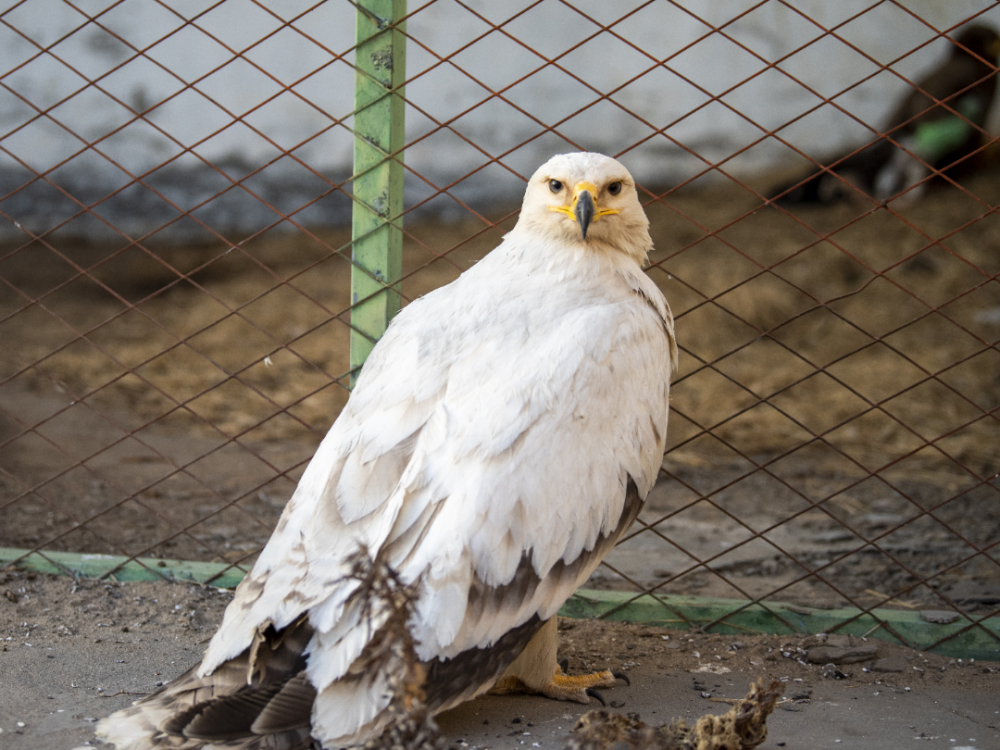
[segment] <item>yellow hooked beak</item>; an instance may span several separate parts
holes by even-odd
[[[620,213],[621,209],[601,208],[596,204],[596,197],[599,192],[597,186],[591,182],[583,181],[576,184],[573,189],[573,199],[570,206],[549,206],[549,210],[565,214],[576,220],[581,228],[583,239],[586,239],[587,232],[590,224],[604,216]]]

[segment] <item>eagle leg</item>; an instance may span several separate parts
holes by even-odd
[[[515,661],[498,680],[489,692],[495,695],[518,693],[543,695],[553,699],[589,703],[591,697],[595,697],[603,704],[603,699],[596,689],[615,686],[617,678],[629,683],[628,678],[623,674],[606,670],[584,675],[566,675],[562,666],[556,661],[557,639],[557,618],[552,618],[542,626]]]
[[[530,686],[514,675],[506,675],[499,680],[489,692],[498,695],[517,693],[540,694],[552,699],[588,703],[593,696],[602,704],[606,703],[596,688],[613,687],[620,676],[608,670],[582,675],[564,675],[558,667],[549,682],[539,686]]]

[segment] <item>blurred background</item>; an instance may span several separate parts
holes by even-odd
[[[403,303],[450,281],[489,251],[514,224],[526,177],[553,153],[585,149],[617,156],[638,179],[656,244],[649,272],[673,305],[682,351],[663,472],[638,524],[587,585],[602,588],[840,606],[954,609],[982,621],[1000,606],[1000,424],[1000,226],[995,82],[1000,6],[994,2],[800,2],[410,0],[406,17]],[[5,0],[0,6],[0,434],[0,547],[253,564],[313,450],[348,398],[356,5],[348,0],[120,0]]]
[[[639,181],[664,188],[695,178],[710,164],[741,179],[868,141],[907,87],[946,58],[951,45],[938,34],[969,18],[996,25],[1000,18],[992,3],[764,2],[605,3],[519,2],[504,3],[410,2],[407,29],[406,131],[407,203],[424,214],[454,220],[499,198],[514,206],[522,196],[523,178],[553,153],[578,148],[623,156]],[[4,71],[0,123],[5,130],[0,165],[5,211],[31,232],[48,231],[72,214],[74,200],[101,207],[59,227],[78,236],[117,236],[107,224],[152,238],[215,239],[212,229],[246,233],[265,229],[284,213],[312,226],[335,226],[348,220],[351,201],[330,187],[351,179],[353,148],[355,9],[349,2],[197,2],[29,0],[4,4],[0,65]],[[33,177],[41,173],[57,181],[71,196]],[[5,222],[2,236],[16,238],[19,229]],[[226,190],[235,180],[247,189]]]

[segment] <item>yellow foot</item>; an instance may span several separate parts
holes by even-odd
[[[623,673],[606,670],[590,674],[571,676],[562,674],[562,669],[558,667],[550,682],[538,688],[532,688],[515,676],[506,676],[500,679],[489,692],[493,694],[507,694],[516,693],[541,694],[553,699],[589,703],[591,697],[596,698],[602,705],[606,705],[604,698],[595,688],[614,687],[618,678],[630,684],[628,677]]]

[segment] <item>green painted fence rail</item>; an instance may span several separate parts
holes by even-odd
[[[116,555],[68,553],[51,551],[33,552],[27,549],[9,548],[0,548],[0,568],[9,567],[49,574],[73,575],[88,578],[112,578],[118,581],[170,581],[206,584],[221,588],[234,588],[245,576],[251,566],[154,558],[132,558]]]
[[[401,306],[398,284],[402,270],[403,159],[404,134],[405,26],[406,0],[359,0],[356,4],[356,58],[352,235],[351,325],[350,360],[352,387],[362,364]]]
[[[868,613],[853,607],[825,610],[778,602],[748,605],[746,600],[704,598],[679,595],[637,597],[634,593],[580,589],[569,599],[560,611],[560,615],[573,618],[602,618],[613,621],[637,622],[683,630],[705,626],[706,632],[736,635],[839,633],[899,642],[893,631],[906,640],[906,645],[925,650],[933,646],[933,652],[958,658],[974,658],[978,660],[1000,661],[1000,616],[993,616],[972,627],[973,620],[962,614],[951,624],[935,624],[923,620],[919,612],[877,608]]]
[[[748,605],[745,600],[715,599],[675,595],[667,596],[637,596],[633,593],[582,589],[569,599],[560,611],[560,615],[572,618],[636,622],[682,630],[714,624],[704,629],[708,632],[737,635],[770,634],[808,634],[835,632],[899,642],[884,626],[883,622],[914,647],[926,649],[944,639],[933,651],[950,657],[1000,661],[1000,616],[994,616],[970,628],[972,620],[963,615],[950,624],[934,624],[922,620],[918,612],[880,609],[864,614],[857,608],[823,610],[776,602]],[[58,552],[33,552],[27,549],[0,548],[0,566],[51,574],[77,575],[90,578],[112,577],[119,581],[153,581],[160,580],[206,584],[222,588],[233,588],[241,581],[249,567],[229,564],[149,558],[130,559],[123,556]]]

